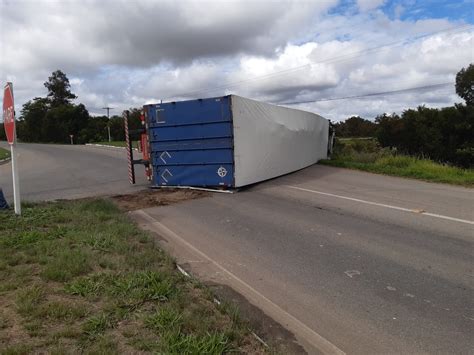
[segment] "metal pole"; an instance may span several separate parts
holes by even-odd
[[[128,124],[129,120],[129,112],[130,111],[126,110],[123,112],[124,124],[125,136],[127,152],[128,172],[129,180],[130,184],[135,184],[135,174],[133,160],[133,156],[132,143],[130,140],[129,128]]]
[[[12,175],[13,179],[13,186],[14,202],[14,206],[15,214],[20,215],[21,215],[21,211],[20,190],[17,160],[15,148],[16,147],[16,143],[15,143],[10,146],[11,150]]]
[[[110,107],[106,106],[108,107],[104,107],[101,109],[105,109],[107,113],[108,122],[107,123],[108,137],[108,141],[111,142],[110,124],[110,120],[109,115],[110,110],[114,108]]]

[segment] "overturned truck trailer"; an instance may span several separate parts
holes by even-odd
[[[146,128],[146,139],[148,147],[143,148],[147,155],[148,169],[151,173],[150,178],[154,186],[181,186],[235,188],[255,183],[299,170],[327,157],[329,121],[313,113],[273,105],[233,95],[222,97],[145,105],[143,118]]]

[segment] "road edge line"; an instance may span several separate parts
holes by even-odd
[[[410,213],[421,215],[425,215],[431,217],[453,221],[467,224],[474,225],[474,221],[466,220],[448,216],[426,212],[426,211],[395,206],[354,198],[325,192],[303,188],[301,187],[289,185],[284,185],[285,187],[302,191],[333,197],[347,200],[376,206],[381,207],[397,210]]]
[[[347,354],[343,351],[302,322],[269,299],[244,281],[222,266],[220,264],[198,249],[143,210],[138,210],[133,212],[139,214],[151,224],[156,226],[165,234],[175,239],[212,264],[226,274],[240,285],[240,290],[235,290],[248,296],[252,295],[254,305],[260,305],[259,308],[264,308],[260,306],[265,303],[267,311],[271,309],[274,312],[265,312],[265,309],[261,309],[268,315],[273,318],[279,323],[309,345],[325,354],[334,354],[343,355]],[[243,288],[248,292],[241,292]],[[278,317],[274,318],[276,314]]]

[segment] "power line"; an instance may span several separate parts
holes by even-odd
[[[316,64],[332,63],[356,58],[372,52],[376,52],[389,47],[405,44],[410,39],[405,39],[403,40],[389,43],[354,52],[329,58],[315,62],[306,64],[283,70],[238,81],[227,83],[216,87],[176,94],[172,96],[164,98],[163,100],[167,100],[173,98],[183,96],[190,96],[196,94],[205,93],[233,87],[242,85],[241,84],[273,77],[286,74],[306,68]],[[413,37],[411,41],[414,41],[446,32],[458,32],[463,31],[472,26],[469,24],[464,24],[418,36]]]
[[[299,104],[320,102],[341,100],[362,98],[374,96],[379,96],[396,94],[405,92],[421,90],[425,90],[427,89],[441,87],[449,85],[455,85],[451,81],[446,83],[442,83],[429,85],[421,86],[390,91],[371,93],[360,95],[347,96],[343,97],[327,98],[312,100],[298,101],[279,103],[277,104],[282,105],[294,105]]]

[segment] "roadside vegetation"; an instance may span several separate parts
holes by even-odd
[[[174,261],[156,246],[153,237],[138,229],[111,201],[99,199],[33,204],[23,204],[23,217],[17,217],[10,211],[0,211],[0,347],[5,354],[42,353],[122,353],[217,354],[232,352],[263,353],[263,347],[251,336],[245,323],[241,321],[235,309],[224,303],[217,305],[211,293],[207,288],[177,272]]]
[[[382,147],[397,148],[398,152],[412,156],[423,156],[439,162],[452,164],[464,168],[472,168],[474,163],[474,82],[474,63],[457,72],[455,86],[456,92],[466,103],[440,108],[431,108],[423,106],[391,114],[385,113],[366,119],[356,115],[334,125],[338,137],[372,137],[377,138]],[[70,134],[76,144],[107,141],[109,128],[112,141],[124,141],[124,122],[120,112],[113,111],[114,115],[109,118],[105,116],[91,116],[84,104],[76,103],[79,98],[71,91],[71,86],[67,75],[60,70],[56,70],[43,82],[48,94],[44,97],[36,97],[24,103],[18,117],[17,128],[18,139],[23,142],[70,144]],[[140,108],[130,108],[129,129],[141,128]],[[0,123],[0,140],[5,139],[3,123]]]
[[[0,148],[0,161],[6,159],[10,157],[10,153],[9,150],[2,148]]]
[[[337,139],[335,145],[334,152],[331,160],[325,160],[320,162],[323,164],[333,166],[356,169],[371,172],[403,177],[413,178],[427,181],[474,187],[474,169],[465,169],[445,164],[437,163],[431,160],[422,158],[409,156],[397,153],[396,149],[382,148],[376,139],[368,138],[353,138],[351,139]]]
[[[460,70],[456,77],[456,91],[460,97],[464,99],[465,104],[456,104],[450,107],[432,108],[421,106],[415,109],[408,109],[399,114],[384,114],[377,116],[373,121],[357,116],[350,117],[344,121],[334,124],[336,136],[342,138],[369,137],[376,138],[381,147],[395,149],[398,153],[414,157],[424,157],[443,164],[447,163],[462,168],[474,168],[474,64]]]
[[[74,103],[78,98],[71,90],[70,82],[65,73],[60,70],[55,70],[44,84],[48,92],[46,97],[36,97],[24,103],[17,119],[17,137],[22,142],[70,144],[71,134],[75,144],[82,144],[91,142],[106,141],[108,137],[108,128],[113,140],[125,140],[124,133],[124,122],[121,111],[109,118],[105,115],[99,116],[91,116],[83,103]],[[141,127],[140,114],[140,108],[130,108],[129,129],[136,129]],[[4,125],[0,122],[0,141],[5,139]]]

